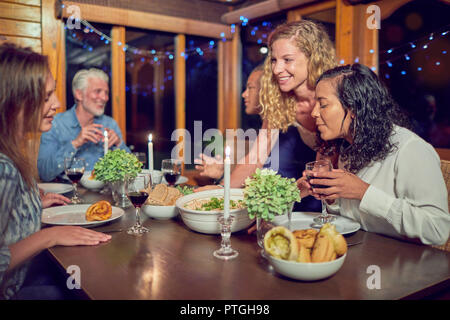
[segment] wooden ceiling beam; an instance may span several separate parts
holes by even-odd
[[[74,13],[67,10],[72,6],[79,7],[80,19],[94,22],[153,30],[175,33],[201,36],[219,39],[223,38],[232,39],[231,29],[228,25],[170,16],[132,10],[96,5],[81,3],[70,1],[61,1],[64,6],[60,14],[62,18],[69,18]]]

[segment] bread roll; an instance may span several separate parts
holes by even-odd
[[[318,231],[314,229],[307,229],[303,230],[297,230],[293,231],[293,233],[298,242],[299,246],[303,246],[308,249],[312,248],[314,244],[316,235],[317,235]]]
[[[93,204],[87,209],[86,214],[86,220],[89,221],[102,221],[106,220],[110,218],[112,214],[112,209],[111,204],[107,201],[103,200],[97,202]]]
[[[311,249],[309,249],[302,245],[300,245],[299,254],[297,260],[297,262],[305,263],[309,263],[312,262],[311,259]]]
[[[329,235],[333,243],[334,249],[337,255],[337,256],[341,256],[345,254],[347,251],[347,244],[345,239],[342,234],[338,233],[336,229],[335,225],[334,225],[327,223],[320,230],[319,234],[325,234]]]
[[[316,240],[313,247],[311,257],[312,262],[325,262],[332,261],[336,256],[333,243],[329,235],[325,234],[321,234],[319,233],[316,238]]]
[[[266,233],[264,239],[264,247],[267,253],[268,253],[274,257],[285,260],[291,260],[296,261],[299,253],[298,244],[296,239],[292,232],[286,228],[282,226],[278,226],[273,228]]]

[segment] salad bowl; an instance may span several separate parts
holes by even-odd
[[[224,212],[219,207],[223,202],[224,189],[214,189],[191,194],[181,197],[175,202],[183,221],[187,227],[194,231],[206,234],[220,234],[220,225],[217,218]],[[234,202],[236,207],[230,206],[230,214],[233,218],[233,221],[231,225],[231,232],[238,232],[250,226],[254,222],[248,216],[247,210],[240,201],[242,201],[244,196],[243,189],[230,189],[230,200]],[[206,205],[202,208],[200,207],[191,207],[194,202]]]

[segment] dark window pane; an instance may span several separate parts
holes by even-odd
[[[217,74],[218,70],[217,65],[217,40],[202,37],[190,36],[186,36],[186,128],[189,132],[191,136],[191,140],[194,144],[194,121],[201,121],[201,130],[202,136],[205,131],[211,128],[217,128],[217,85],[218,81]],[[191,152],[191,164],[198,155],[194,154],[194,145],[192,145]],[[203,150],[206,145],[205,142],[200,150]],[[186,168],[193,168],[192,164]],[[201,141],[202,140],[201,137],[196,137]]]
[[[438,1],[416,0],[401,7],[388,18],[382,21],[379,37],[380,61],[379,75],[387,84],[394,98],[399,104],[411,117],[414,131],[423,138],[436,147],[450,148],[450,75],[448,71],[450,66],[450,59],[449,55],[450,41],[449,34],[441,35],[448,30],[448,18],[450,14],[450,6]]]
[[[66,106],[67,109],[71,108],[75,102],[72,91],[72,80],[77,71],[82,69],[97,68],[103,70],[110,78],[111,84],[111,42],[100,34],[110,37],[111,33],[111,26],[100,24],[90,24],[101,34],[96,33],[93,29],[88,29],[82,23],[80,29],[75,28],[69,29],[66,24],[65,28],[66,48],[66,93],[67,97]],[[105,108],[105,114],[111,116],[112,112],[111,107],[111,98]]]
[[[147,153],[148,137],[149,133],[153,134],[154,154],[154,169],[160,169],[162,159],[168,158],[175,143],[171,141],[171,135],[175,127],[174,66],[174,34],[130,28],[127,28],[126,35],[126,42],[129,47],[126,52],[126,83],[127,125],[127,144],[134,147],[134,152],[142,152]]]

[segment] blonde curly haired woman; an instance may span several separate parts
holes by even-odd
[[[315,84],[320,75],[327,70],[336,66],[335,49],[323,26],[317,23],[307,20],[301,20],[280,25],[270,35],[268,41],[269,52],[264,64],[264,73],[261,80],[260,103],[262,107],[261,115],[263,119],[262,129],[278,129],[268,130],[267,134],[261,131],[253,148],[246,157],[243,164],[237,164],[231,175],[231,187],[241,187],[246,178],[252,174],[257,168],[265,167],[272,168],[282,175],[291,178],[300,178],[306,162],[315,160],[316,128],[314,119],[310,115],[316,103],[315,96]],[[320,211],[320,204],[315,201],[311,201],[308,197],[295,210]],[[270,155],[265,157],[260,157],[254,162],[255,155],[261,152],[257,146],[268,146]]]

